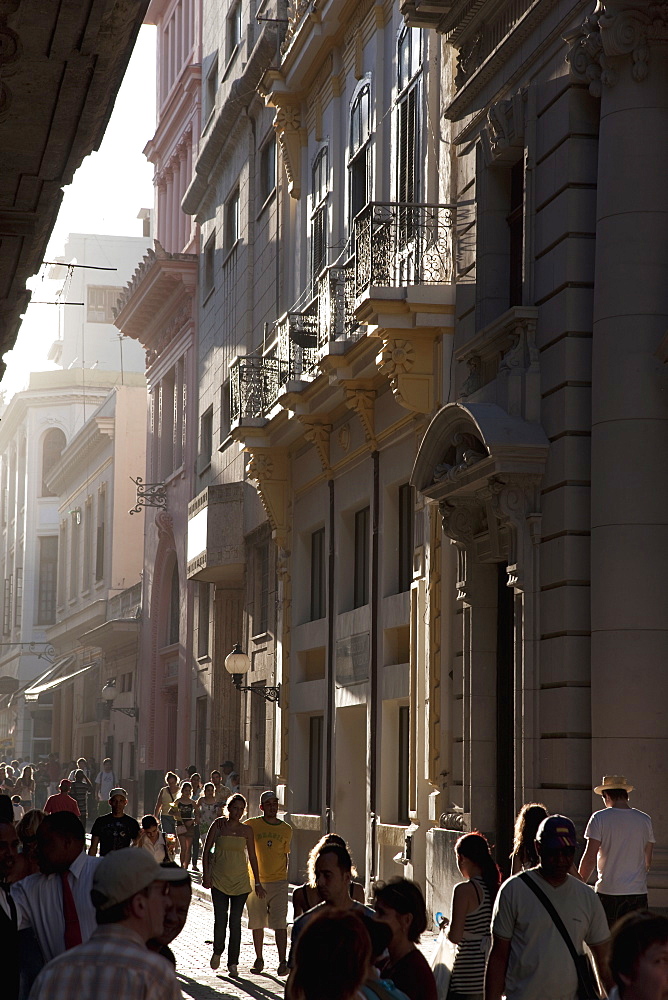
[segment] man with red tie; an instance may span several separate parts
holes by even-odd
[[[87,941],[96,927],[95,909],[90,897],[93,875],[100,859],[88,856],[85,851],[85,832],[80,820],[70,812],[57,812],[46,817],[37,831],[37,850],[41,873],[31,875],[15,884],[11,892],[17,908],[19,930],[32,926],[46,963],[70,948]]]

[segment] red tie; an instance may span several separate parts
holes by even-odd
[[[65,925],[64,941],[66,951],[78,945],[82,944],[82,938],[80,925],[75,903],[68,877],[69,871],[61,872],[63,899],[63,913]]]

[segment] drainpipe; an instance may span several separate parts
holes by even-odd
[[[334,748],[334,707],[335,685],[335,641],[334,637],[335,603],[335,498],[334,481],[332,477],[328,480],[329,498],[329,527],[327,613],[328,618],[327,631],[327,684],[326,707],[326,742],[325,807],[326,833],[330,833],[332,828],[332,820]]]
[[[377,742],[378,720],[378,657],[379,577],[380,513],[379,450],[372,451],[373,472],[371,579],[371,593],[370,686],[369,765],[369,806],[371,826],[370,841],[369,877],[372,881],[376,876],[375,869],[377,850]]]

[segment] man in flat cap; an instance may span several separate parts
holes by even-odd
[[[608,775],[603,778],[602,784],[594,788],[595,795],[602,795],[605,808],[592,814],[585,831],[587,846],[579,867],[579,875],[586,882],[596,866],[598,875],[595,888],[604,909],[610,928],[623,914],[648,908],[647,873],[650,867],[655,839],[650,816],[630,806],[628,797],[633,788],[624,775]]]

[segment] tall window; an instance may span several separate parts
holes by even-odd
[[[80,546],[81,524],[81,508],[77,508],[70,513],[70,563],[69,586],[69,597],[71,601],[76,598],[78,593],[80,566]]]
[[[408,799],[409,785],[409,724],[410,718],[408,706],[400,706],[398,720],[398,738],[397,797],[397,823],[402,824],[409,823],[409,803]]]
[[[56,619],[56,584],[58,577],[58,539],[56,535],[50,535],[45,538],[39,538],[39,578],[37,590],[37,625],[53,625]]]
[[[397,62],[398,73],[397,86],[398,93],[397,110],[397,201],[401,203],[412,203],[420,200],[421,192],[420,159],[419,140],[420,134],[421,48],[422,35],[420,29],[405,27],[399,36]]]
[[[213,289],[215,282],[215,259],[216,235],[214,230],[206,241],[202,254],[202,266],[203,270],[202,281],[202,297],[206,298]]]
[[[65,435],[61,429],[53,428],[45,434],[42,447],[42,483],[41,494],[43,497],[54,496],[53,492],[47,487],[47,480],[50,474],[59,460],[66,443]]]
[[[199,470],[201,474],[211,463],[213,444],[213,409],[211,405],[202,415],[200,422],[200,451]]]
[[[96,582],[102,581],[104,577],[105,567],[105,534],[106,512],[106,489],[103,485],[98,491],[97,508],[96,543],[96,559],[95,578]]]
[[[20,566],[15,569],[15,586],[14,609],[14,623],[15,627],[20,627],[22,619],[22,603],[23,581],[23,568]]]
[[[414,517],[414,508],[413,487],[407,483],[399,487],[398,521],[399,533],[398,558],[398,591],[402,592],[410,589],[413,576],[413,557],[414,541],[413,537]]]
[[[260,163],[261,196],[260,200],[262,204],[266,201],[270,194],[274,191],[276,183],[276,142],[273,135],[270,140],[265,144],[261,152]]]
[[[253,629],[254,635],[260,635],[268,631],[269,625],[269,543],[264,543],[256,547],[256,589],[255,612]]]
[[[210,612],[210,585],[207,583],[199,583],[198,618],[198,657],[205,657],[209,652],[209,634]]]
[[[169,617],[167,641],[167,645],[173,645],[179,642],[180,634],[180,589],[178,568],[178,564],[175,562],[172,573],[170,591]]]
[[[315,281],[327,263],[327,238],[328,228],[327,224],[328,168],[328,150],[326,146],[319,151],[314,162],[312,172],[312,204],[311,227],[311,280]]]
[[[507,217],[507,222],[509,229],[509,307],[522,304],[523,262],[524,206],[524,164],[523,159],[513,165],[510,171],[510,211]]]
[[[226,253],[230,252],[240,238],[240,199],[239,190],[237,187],[227,200],[225,207],[224,248]]]
[[[219,79],[218,68],[218,59],[216,55],[206,75],[204,94],[204,121],[206,121],[213,110],[214,110],[218,88]]]
[[[325,582],[325,530],[322,528],[312,533],[311,540],[311,620],[318,620],[325,616],[326,587]]]
[[[323,716],[312,716],[309,721],[309,748],[308,771],[308,802],[307,806],[309,814],[320,814],[322,807],[323,731]]]
[[[228,19],[228,59],[232,57],[237,47],[241,43],[242,35],[242,19],[241,0],[238,1],[232,9]]]
[[[65,604],[66,590],[67,543],[67,520],[63,519],[60,524],[59,533],[59,540],[57,550],[57,605],[61,607]],[[42,541],[40,541],[40,550],[42,546]]]
[[[92,558],[93,523],[92,502],[92,498],[88,497],[84,506],[83,526],[84,536],[83,569],[82,570],[82,589],[85,593],[90,587],[91,580]]]
[[[372,186],[372,172],[370,134],[371,127],[370,84],[368,80],[357,93],[351,106],[350,117],[349,156],[349,203],[351,224],[357,214],[363,209],[370,199]]]
[[[366,507],[355,514],[354,529],[354,607],[364,606],[369,603],[369,570],[370,540],[369,536],[370,514],[370,508]]]
[[[3,634],[8,635],[11,631],[11,618],[12,602],[13,580],[12,575],[4,578],[3,611]]]
[[[174,471],[174,447],[175,387],[175,371],[171,368],[161,380],[159,392],[160,406],[160,443],[161,465],[161,478],[163,482]]]

